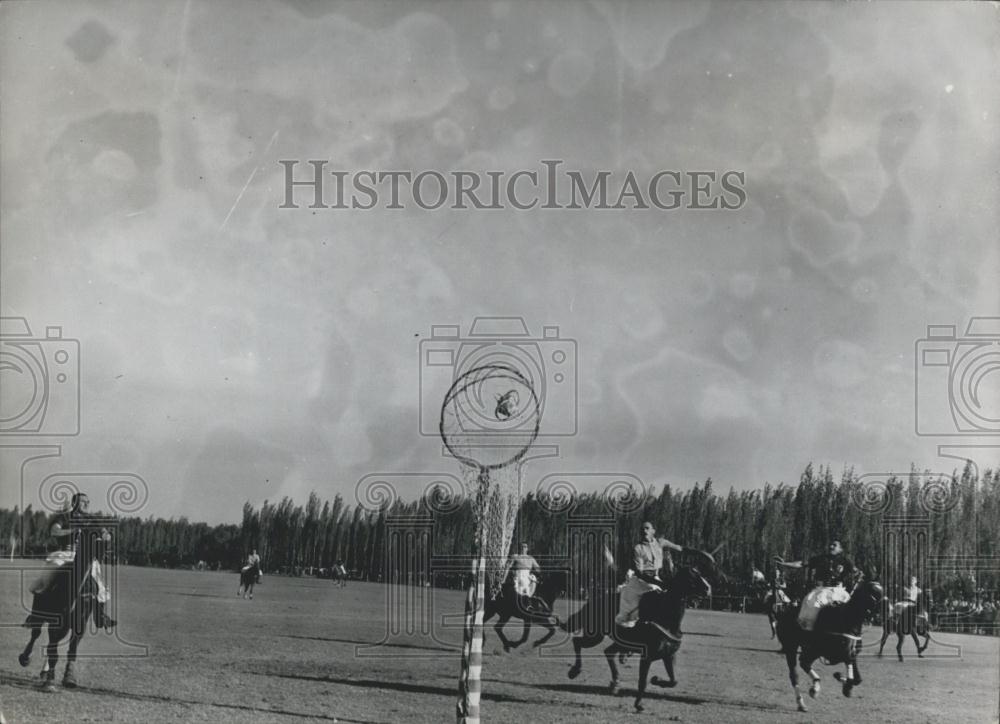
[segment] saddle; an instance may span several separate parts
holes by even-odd
[[[812,633],[840,636],[853,640],[860,641],[859,631],[855,631],[853,627],[847,625],[843,619],[843,614],[846,604],[837,602],[824,605],[818,612]]]

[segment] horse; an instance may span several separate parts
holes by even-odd
[[[249,594],[250,601],[253,597],[254,584],[259,583],[260,575],[260,570],[259,565],[255,563],[242,569],[240,573],[240,584],[237,591],[237,598],[242,594],[245,600]]]
[[[629,652],[638,652],[640,656],[638,690],[634,705],[636,712],[643,712],[642,700],[645,694],[649,669],[653,661],[662,660],[669,679],[665,681],[653,676],[652,684],[663,687],[674,687],[677,682],[674,672],[674,656],[681,646],[682,633],[680,628],[689,597],[710,597],[712,588],[696,564],[680,566],[665,591],[651,591],[640,597],[639,620],[633,627],[625,627],[615,624],[612,613],[617,607],[614,601],[614,592],[608,591],[595,600],[601,609],[596,618],[598,625],[595,630],[573,638],[576,661],[567,674],[573,680],[582,672],[581,650],[599,645],[607,635],[614,640],[604,651],[612,677],[609,689],[613,695],[619,692],[619,674],[615,658]],[[706,555],[707,562],[713,560]]]
[[[23,668],[29,666],[34,645],[40,636],[43,624],[48,626],[48,642],[45,661],[41,674],[41,689],[46,692],[55,692],[55,673],[58,662],[58,644],[70,633],[70,639],[67,654],[67,661],[62,682],[65,688],[75,688],[77,684],[74,668],[79,643],[87,627],[87,621],[93,616],[95,626],[99,627],[107,622],[101,620],[98,598],[99,588],[91,573],[93,564],[97,559],[109,537],[105,531],[95,536],[93,531],[85,531],[82,540],[72,561],[54,572],[53,579],[47,587],[34,595],[31,611],[24,624],[30,631],[30,639],[17,660]]]
[[[779,617],[777,623],[777,635],[785,655],[791,684],[795,693],[798,710],[803,712],[808,711],[798,688],[798,675],[796,669],[796,655],[799,654],[799,665],[809,675],[812,683],[808,692],[814,699],[820,692],[820,676],[813,671],[812,664],[822,656],[831,664],[845,663],[846,676],[842,678],[839,671],[834,674],[834,678],[842,683],[842,694],[847,697],[851,696],[852,689],[862,681],[857,664],[857,652],[860,647],[861,631],[864,620],[879,604],[883,596],[882,586],[876,581],[862,581],[854,590],[848,602],[840,605],[830,605],[820,610],[813,631],[805,631],[798,624],[798,611],[796,607],[788,607]]]
[[[537,647],[545,643],[555,635],[559,620],[552,612],[553,603],[564,591],[564,578],[557,575],[549,575],[542,578],[533,597],[515,594],[513,583],[508,581],[501,589],[500,595],[494,598],[487,598],[484,608],[484,624],[495,616],[500,616],[494,628],[506,652],[523,644],[528,640],[532,623],[537,623],[548,628],[547,634],[534,643],[532,647]],[[510,641],[503,633],[503,628],[511,618],[519,618],[525,623],[521,639],[515,642]]]
[[[340,587],[346,587],[347,582],[349,575],[346,569],[343,565],[335,565],[331,570],[331,576],[334,582],[334,584]]]
[[[897,602],[890,611],[883,612],[883,635],[881,639],[878,657],[882,657],[885,644],[891,632],[895,631],[897,638],[896,650],[899,662],[903,662],[902,649],[903,640],[906,634],[911,635],[917,649],[917,654],[920,659],[930,640],[930,629],[927,614],[918,614],[916,604],[909,602]],[[922,647],[917,636],[921,636],[925,639]]]

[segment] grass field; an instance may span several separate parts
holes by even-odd
[[[119,567],[117,589],[118,638],[100,633],[83,640],[77,672],[80,688],[45,695],[36,688],[42,653],[38,648],[29,668],[20,668],[16,658],[27,639],[20,598],[21,572],[17,561],[0,566],[0,696],[8,722],[149,721],[240,721],[441,722],[453,720],[460,655],[462,595],[455,591],[406,591],[429,594],[436,635],[406,632],[405,620],[384,646],[362,648],[387,638],[387,586],[355,583],[340,589],[328,581],[267,576],[252,601],[236,598],[237,575]],[[905,663],[896,662],[893,637],[882,660],[865,654],[859,663],[865,680],[850,699],[843,698],[831,675],[834,668],[818,666],[825,688],[806,714],[797,713],[784,662],[762,616],[689,610],[685,623],[685,639],[677,660],[678,687],[668,691],[652,688],[643,714],[632,713],[637,667],[634,663],[623,671],[623,697],[606,694],[609,675],[603,656],[585,660],[582,676],[568,681],[570,644],[542,650],[526,646],[504,655],[491,628],[487,629],[482,710],[484,721],[599,722],[635,721],[724,722],[997,722],[1000,685],[1000,639],[936,633],[924,660],[916,658],[911,641],[904,644]],[[508,625],[508,636],[520,638],[521,622]],[[879,630],[869,630],[865,641],[878,640]],[[664,674],[658,664],[651,673]]]

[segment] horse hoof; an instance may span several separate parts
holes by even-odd
[[[581,672],[581,668],[576,666],[572,666],[568,672],[567,675],[569,679],[574,679],[578,677]]]
[[[77,688],[77,681],[74,674],[70,670],[64,675],[62,683],[65,688]]]
[[[666,680],[661,678],[657,676],[653,676],[650,681],[650,683],[656,686],[663,688],[671,688],[676,687],[677,683],[676,680]]]
[[[798,704],[798,711],[801,712],[808,712],[808,710],[804,703],[800,701]]]
[[[812,685],[809,690],[809,694],[811,698],[816,698],[821,692],[821,685],[817,682]]]
[[[644,711],[644,708],[641,703],[637,702],[636,702],[634,706],[636,713],[640,713]]]
[[[609,686],[609,693],[612,695],[616,695],[619,691],[619,683],[613,680]]]
[[[19,664],[23,667],[27,667],[30,663],[30,654],[25,653],[21,653],[18,657]]]
[[[52,693],[56,691],[54,680],[45,676],[39,687],[42,692],[48,693]]]

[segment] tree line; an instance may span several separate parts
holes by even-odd
[[[745,586],[754,568],[770,573],[773,555],[794,561],[825,551],[831,539],[838,538],[859,568],[876,577],[882,573],[884,521],[904,516],[927,521],[927,555],[938,557],[938,584],[948,588],[940,594],[967,600],[1000,589],[997,566],[985,568],[971,558],[1000,557],[1000,469],[979,474],[971,464],[947,477],[933,477],[916,472],[871,481],[849,469],[836,476],[829,467],[815,469],[810,463],[795,486],[780,485],[719,495],[710,479],[686,489],[632,490],[612,499],[603,491],[564,495],[543,491],[526,494],[518,511],[514,540],[528,542],[531,552],[543,561],[563,558],[571,566],[592,567],[598,551],[573,549],[569,532],[579,520],[596,521],[596,526],[614,525],[614,557],[627,569],[643,520],[652,521],[659,535],[689,547],[716,551],[715,558],[733,587]],[[287,496],[278,502],[244,503],[240,523],[211,526],[185,519],[119,518],[114,551],[118,562],[147,566],[237,569],[252,549],[257,549],[266,572],[313,572],[341,562],[357,577],[369,580],[396,580],[402,573],[420,582],[443,583],[430,576],[430,556],[460,561],[469,557],[475,527],[471,502],[450,496],[445,488],[432,488],[412,502],[395,499],[383,506],[348,504],[339,494],[330,502],[312,492],[303,506]],[[40,555],[54,547],[48,534],[50,515],[30,508],[0,511],[0,544],[5,554]],[[413,550],[398,550],[400,539]]]

